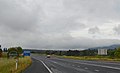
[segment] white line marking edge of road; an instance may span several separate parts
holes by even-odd
[[[50,73],[53,73],[44,62],[40,60],[42,63]]]

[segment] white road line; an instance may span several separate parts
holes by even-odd
[[[85,69],[88,69],[86,66]]]
[[[50,62],[56,63],[58,62],[52,61]]]
[[[50,73],[53,73],[44,62],[40,60],[42,63]]]
[[[78,67],[80,67],[79,65]]]
[[[76,65],[71,65],[74,66]]]
[[[99,72],[99,70],[94,70],[97,72]]]
[[[103,65],[99,65],[86,63],[82,63],[76,62],[76,63],[88,65],[101,67],[114,69],[120,70],[120,68],[116,67],[107,66]]]

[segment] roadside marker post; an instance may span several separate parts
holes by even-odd
[[[16,71],[18,68],[18,59],[16,59]]]

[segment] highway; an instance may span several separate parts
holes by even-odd
[[[91,61],[75,60],[71,59],[57,58],[56,57],[46,58],[46,56],[32,56],[33,62],[34,62],[32,66],[31,64],[31,68],[30,66],[24,73],[119,73],[120,71],[120,63],[118,62],[105,62],[101,61],[103,62],[97,61]],[[36,64],[36,62],[39,63],[40,63],[40,65],[38,64]],[[36,65],[34,65],[35,63]]]

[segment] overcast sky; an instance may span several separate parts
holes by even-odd
[[[111,45],[114,44],[120,44],[120,0],[0,0],[0,44],[4,47],[20,46],[24,48],[43,49],[84,49],[92,47],[105,46]]]

